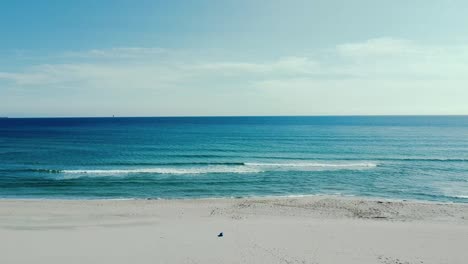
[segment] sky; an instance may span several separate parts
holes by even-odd
[[[189,116],[262,115],[433,115],[468,114],[468,1],[432,0],[381,0],[326,1],[306,0],[190,0],[155,1],[107,0],[51,1],[0,0],[0,116],[17,117],[106,116]]]

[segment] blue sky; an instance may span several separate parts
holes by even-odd
[[[468,31],[468,1],[311,1],[206,1],[45,1],[0,1],[0,116],[107,116],[112,115],[135,116],[188,115],[315,115],[386,114],[468,114]]]

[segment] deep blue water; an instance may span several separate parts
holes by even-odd
[[[439,201],[468,202],[468,117],[464,116],[420,117],[211,117],[159,118],[72,118],[0,119],[0,198],[58,198],[77,199],[100,198],[180,198],[331,194]]]

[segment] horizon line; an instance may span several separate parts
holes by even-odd
[[[173,115],[151,116],[117,116],[113,115],[107,116],[28,116],[18,117],[0,116],[0,119],[43,119],[52,118],[56,119],[65,118],[219,118],[223,117],[227,118],[246,117],[468,117],[468,114],[375,114],[377,115],[369,114],[357,114],[343,115],[326,114],[322,115],[196,115],[192,116],[188,115]]]

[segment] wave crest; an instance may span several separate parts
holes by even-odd
[[[65,170],[49,169],[30,169],[26,170],[42,173],[63,174],[56,179],[70,179],[84,177],[124,176],[131,174],[172,174],[176,175],[191,174],[215,174],[220,173],[247,174],[279,171],[283,172],[292,171],[325,171],[348,170],[363,170],[377,167],[378,163],[366,162],[358,162],[354,163],[346,162],[304,162],[282,163],[243,162],[233,162],[231,163],[199,163],[167,166],[167,165],[146,167],[134,168],[136,167],[112,168],[84,169],[69,169]]]
[[[262,171],[260,170],[247,167],[243,166],[206,166],[202,167],[178,168],[150,168],[128,169],[120,169],[98,170],[63,170],[62,172],[66,174],[88,174],[107,175],[130,174],[141,174],[145,173],[154,174],[195,174],[218,173],[257,173]]]
[[[290,167],[307,168],[337,168],[350,169],[367,168],[371,168],[376,167],[379,165],[375,163],[245,163],[246,166],[269,167],[281,167],[286,168]]]

